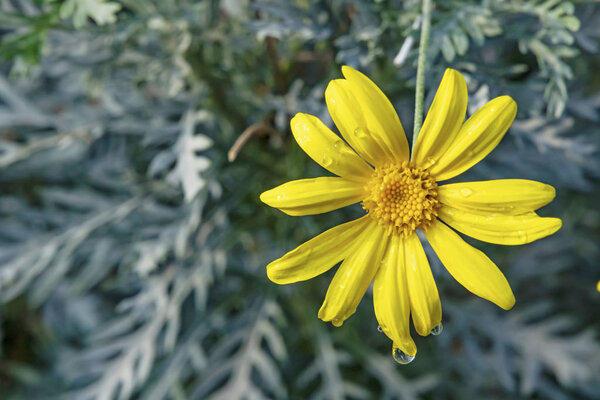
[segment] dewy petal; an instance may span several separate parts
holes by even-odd
[[[434,175],[438,181],[449,179],[465,171],[480,161],[496,147],[514,120],[517,110],[517,106],[514,100],[508,96],[501,96],[490,101],[470,117],[463,125],[451,145],[436,163],[429,167],[429,171]]]
[[[385,151],[380,146],[378,142],[371,132],[367,130],[367,123],[364,116],[359,102],[352,90],[351,85],[348,81],[341,79],[337,79],[330,82],[325,92],[325,97],[328,108],[333,120],[344,138],[357,153],[364,159],[372,165],[376,166],[385,161],[388,157]]]
[[[270,263],[267,267],[267,274],[270,280],[278,284],[287,284],[310,279],[325,272],[345,258],[355,242],[358,235],[372,222],[369,216],[365,214],[362,218],[339,225],[324,232],[287,253],[282,257]]]
[[[515,302],[513,293],[505,277],[495,264],[482,252],[467,244],[458,234],[438,220],[429,227],[425,234],[432,247],[446,268],[454,278],[468,290],[477,295],[494,303],[505,310],[512,308]]]
[[[419,335],[425,336],[429,335],[432,329],[441,324],[442,313],[440,300],[436,285],[427,259],[424,250],[416,233],[414,233],[403,240],[405,262],[406,266],[406,279],[410,301],[412,318],[416,330]]]
[[[407,139],[398,116],[393,106],[389,100],[376,84],[359,71],[347,66],[343,66],[342,71],[343,75],[350,84],[351,89],[359,103],[366,122],[366,128],[380,144],[381,146],[391,158],[401,162],[409,159],[409,151]]]
[[[288,182],[277,187],[262,193],[260,196],[261,201],[270,206],[279,209],[289,215],[295,216],[319,214],[327,212],[359,202],[362,198],[364,194],[364,189],[358,183],[341,178],[333,177],[318,177],[320,178],[301,179]]]
[[[557,218],[541,218],[533,211],[518,215],[507,215],[495,213],[479,213],[471,211],[464,211],[445,205],[438,210],[438,216],[451,227],[467,235],[479,240],[492,243],[506,245],[517,245],[529,243],[555,233],[562,225],[562,221]]]
[[[299,113],[291,119],[291,128],[294,136],[297,142],[304,151],[316,162],[326,169],[335,174],[350,180],[359,181],[363,181],[368,178],[372,172],[372,168],[359,157],[347,144],[316,117],[311,115]]]
[[[384,234],[382,228],[372,221],[368,227],[356,238],[357,242],[355,247],[351,250],[335,274],[329,286],[324,302],[317,316],[324,321],[331,321],[335,326],[339,326],[354,313],[360,301],[364,295],[380,266],[388,240],[388,236]]]
[[[373,299],[376,318],[383,332],[393,341],[394,345],[407,354],[414,357],[417,350],[414,342],[410,335],[409,323],[410,311],[410,303],[405,274],[405,263],[404,248],[401,236],[395,235],[391,237],[380,268],[375,277],[373,288]]]
[[[497,180],[457,183],[443,185],[438,187],[438,200],[443,204],[467,211],[499,213],[510,215],[516,215],[535,210],[551,202],[555,195],[555,189],[551,186],[537,181],[518,179],[502,179]]]
[[[417,139],[412,158],[417,164],[426,167],[437,161],[449,147],[459,131],[464,120],[467,107],[468,93],[465,79],[458,71],[451,69],[446,69],[433,101]]]

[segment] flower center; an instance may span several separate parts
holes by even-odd
[[[389,164],[376,168],[371,178],[365,186],[367,195],[362,203],[364,209],[383,226],[387,228],[388,235],[395,234],[406,237],[416,229],[425,230],[436,219],[439,203],[437,199],[437,185],[433,176],[428,172],[418,167],[412,162],[405,161],[400,164]]]

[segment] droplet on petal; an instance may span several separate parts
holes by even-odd
[[[442,333],[443,329],[443,325],[441,324],[438,325],[432,329],[430,333],[435,336],[440,335]]]
[[[382,333],[383,332],[383,328],[379,325],[377,327],[378,332]]]
[[[357,138],[362,139],[367,137],[368,135],[365,129],[360,127],[359,127],[354,130],[354,134]]]
[[[429,168],[435,164],[436,164],[437,160],[431,157],[427,157],[424,162],[422,166],[421,164],[421,168],[425,169]]]
[[[527,232],[519,230],[517,233],[519,239],[522,243],[526,243],[529,241],[528,237]]]
[[[461,189],[460,190],[460,194],[464,197],[468,197],[472,195],[473,191],[471,189],[467,188],[463,188]]]
[[[414,359],[415,357],[409,355],[405,353],[397,347],[393,347],[393,357],[396,362],[403,365],[411,363]]]

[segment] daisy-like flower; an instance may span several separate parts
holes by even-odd
[[[411,315],[416,332],[424,336],[441,332],[441,305],[436,285],[425,253],[416,231],[421,230],[450,274],[469,291],[507,310],[513,307],[516,299],[504,275],[486,255],[465,242],[454,230],[482,241],[506,245],[514,245],[528,243],[556,232],[561,226],[561,219],[539,217],[534,211],[550,202],[555,196],[555,188],[537,181],[509,179],[437,185],[441,181],[455,177],[476,164],[495,148],[515,118],[517,107],[512,97],[500,96],[490,101],[464,122],[468,94],[465,80],[459,72],[451,69],[446,70],[418,137],[411,158],[405,133],[390,101],[372,81],[360,72],[346,66],[341,69],[345,78],[331,81],[325,93],[328,109],[344,140],[338,137],[315,116],[299,113],[291,121],[292,132],[298,144],[314,161],[337,176],[295,180],[262,193],[260,200],[292,216],[319,214],[360,202],[367,215],[328,230],[267,265],[267,275],[274,283],[285,284],[311,279],[342,261],[332,280],[318,314],[319,318],[338,327],[353,314],[372,281],[375,314],[381,329],[393,342],[393,354],[398,362],[409,362],[418,351],[408,329]]]

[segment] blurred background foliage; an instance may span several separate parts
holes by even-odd
[[[469,114],[493,97],[508,93],[519,104],[518,118],[498,148],[463,179],[529,178],[555,185],[558,197],[541,214],[562,217],[565,226],[556,235],[525,246],[505,247],[476,243],[504,270],[518,300],[514,309],[507,313],[463,290],[427,248],[442,300],[444,333],[438,337],[416,338],[419,352],[414,362],[404,367],[392,362],[390,341],[378,331],[369,294],[342,329],[321,323],[316,315],[332,272],[308,282],[278,287],[266,278],[265,265],[305,240],[360,213],[358,206],[319,216],[292,218],[258,203],[259,193],[288,180],[324,174],[296,145],[289,131],[289,120],[297,111],[315,114],[331,125],[322,96],[328,81],[341,76],[340,65],[347,64],[366,72],[391,98],[407,131],[411,133],[420,5],[418,1],[82,0],[0,0],[0,398],[5,399],[346,399],[600,398],[600,294],[594,289],[600,276],[600,156],[600,5],[593,1],[523,0],[492,1],[457,0],[435,1],[426,82],[426,105],[430,103],[445,67],[458,68],[469,80]],[[242,133],[247,142],[229,154],[230,148]]]

